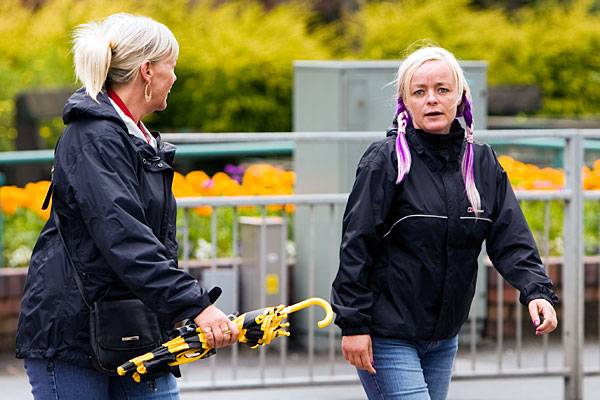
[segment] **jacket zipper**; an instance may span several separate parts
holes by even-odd
[[[163,209],[163,213],[161,221],[161,226],[160,235],[162,239],[162,243],[166,246],[167,238],[167,216],[169,211],[168,196],[167,184],[166,170],[162,170],[163,184],[163,198],[164,202]]]

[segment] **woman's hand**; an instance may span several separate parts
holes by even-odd
[[[204,331],[209,346],[213,348],[221,348],[231,345],[236,342],[239,334],[239,331],[237,327],[222,311],[213,305],[210,305],[194,318],[194,323]]]
[[[528,307],[531,319],[536,329],[536,335],[540,335],[554,331],[558,324],[556,313],[551,303],[544,299],[535,299],[529,302]],[[539,316],[543,317],[543,321],[542,323]]]
[[[373,358],[371,337],[367,334],[361,334],[363,335],[343,336],[342,341],[342,352],[346,360],[351,364],[357,368],[365,370],[371,374],[375,374],[376,372],[373,366]]]

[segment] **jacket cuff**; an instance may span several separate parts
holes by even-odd
[[[192,319],[194,318],[210,305],[211,305],[218,299],[222,292],[221,287],[213,287],[208,293],[202,289],[200,289],[203,293],[197,302],[192,306],[188,307],[174,315],[172,319],[173,324],[188,319]]]
[[[546,286],[537,286],[534,288],[528,288],[522,291],[520,295],[520,301],[524,306],[528,306],[529,302],[536,299],[544,299],[551,303],[555,308],[558,304],[559,300],[557,296],[552,289]]]
[[[370,334],[370,329],[367,327],[363,326],[361,327],[354,327],[342,328],[342,336],[350,336],[366,334]]]

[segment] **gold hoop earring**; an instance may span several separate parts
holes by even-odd
[[[149,93],[148,94],[148,90],[150,86],[150,83],[147,83],[144,90],[144,94],[145,100],[146,102],[150,102],[152,98],[152,91],[151,88]]]

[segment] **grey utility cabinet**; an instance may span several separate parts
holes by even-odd
[[[383,131],[390,125],[395,108],[396,101],[394,80],[401,61],[295,61],[294,66],[293,116],[293,131]],[[487,63],[482,61],[465,61],[460,63],[471,88],[474,105],[474,122],[477,129],[485,129],[487,125]]]
[[[287,283],[288,271],[287,257],[285,255],[285,244],[287,227],[284,220],[279,217],[250,217],[244,216],[239,218],[241,244],[240,253],[242,261],[240,268],[240,304],[241,312],[245,312],[268,306],[276,306],[280,304],[287,304],[289,300]],[[261,232],[264,228],[264,247],[261,247]]]
[[[293,115],[293,130],[300,132],[377,131],[384,137],[386,129],[391,125],[396,103],[394,79],[401,61],[296,61],[294,66]],[[331,282],[337,270],[343,207],[338,207],[334,210],[318,206],[313,217],[316,224],[312,244],[310,236],[310,210],[305,207],[298,207],[295,219],[297,261],[293,276],[293,291],[297,300],[313,295],[329,299]],[[296,174],[296,193],[302,194],[325,193],[348,193],[352,186],[358,161],[372,140],[338,140],[307,139],[296,141],[294,155],[294,167]],[[480,61],[467,61],[461,63],[472,91],[475,129],[485,129],[487,125],[487,63]],[[308,270],[311,254],[314,258],[316,274],[314,293],[309,293]],[[298,313],[294,327],[301,334],[307,327],[306,313]],[[316,348],[326,348],[325,332],[317,332]]]

